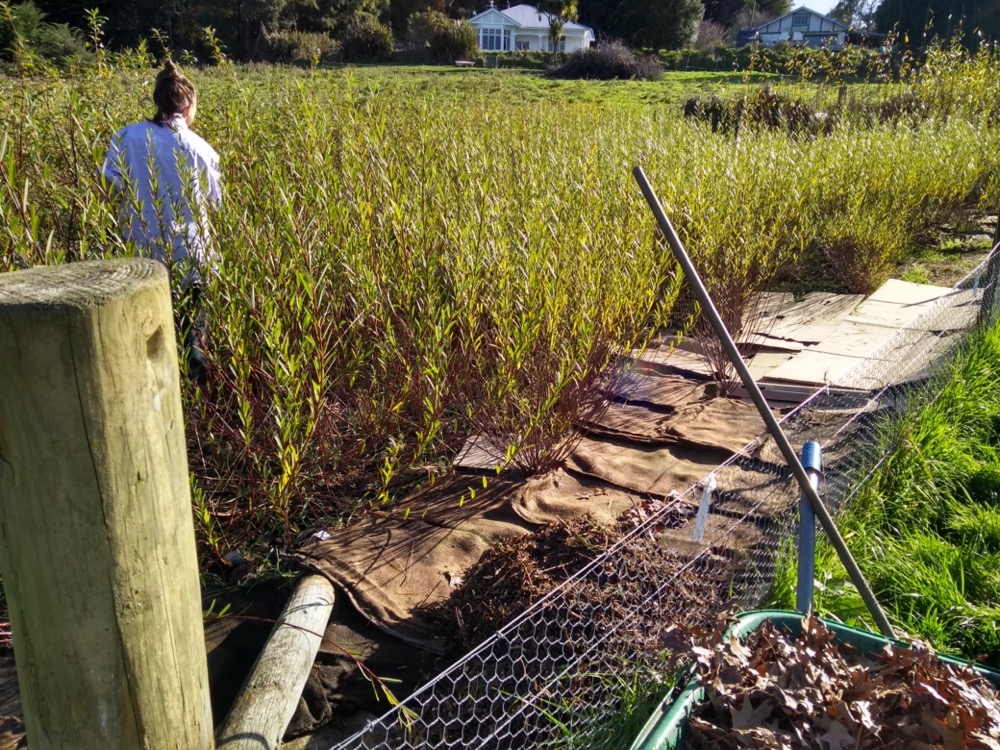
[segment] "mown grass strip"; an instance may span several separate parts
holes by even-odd
[[[878,454],[888,456],[863,489],[847,505],[838,520],[841,530],[884,607],[901,630],[930,641],[937,649],[995,666],[1000,664],[1000,325],[972,335],[946,372],[911,401],[903,415],[883,426]],[[815,608],[820,615],[832,615],[850,624],[871,628],[864,608],[828,543],[822,543],[817,552]],[[777,598],[781,606],[792,607],[794,594],[787,575],[779,579]]]

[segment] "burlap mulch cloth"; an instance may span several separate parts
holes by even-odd
[[[308,543],[297,552],[302,565],[328,576],[375,627],[408,643],[435,653],[445,648],[420,612],[446,599],[468,570],[497,539],[530,533],[543,523],[564,522],[586,515],[609,524],[645,496],[665,497],[682,493],[761,434],[765,426],[753,406],[734,399],[709,397],[706,384],[679,376],[645,375],[632,377],[615,395],[603,417],[582,426],[590,434],[581,438],[562,471],[520,482],[459,475],[423,490],[385,513],[373,512],[366,521]],[[764,497],[776,478],[732,467],[725,470],[731,492],[725,495],[730,513],[745,512],[755,504],[754,493]],[[749,492],[741,506],[737,500],[740,489]],[[693,494],[684,500],[696,504],[700,496]]]

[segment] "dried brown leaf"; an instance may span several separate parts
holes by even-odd
[[[697,719],[692,721],[688,747],[728,750],[739,748],[827,748],[831,750],[881,750],[889,747],[944,750],[1000,750],[1000,704],[995,688],[972,669],[957,670],[941,663],[925,645],[918,643],[907,649],[890,644],[873,656],[860,655],[851,648],[837,643],[834,635],[816,618],[806,618],[801,639],[791,639],[785,631],[766,623],[747,638],[745,643],[728,642],[712,649],[700,644],[694,652],[708,700],[698,710]]]
[[[761,726],[772,714],[774,705],[766,694],[755,709],[751,698],[748,694],[743,699],[740,706],[732,712],[732,729],[743,729]]]
[[[832,721],[829,727],[820,737],[820,745],[823,750],[844,750],[847,748],[854,748],[857,741],[856,736],[852,734],[844,724],[838,721]]]

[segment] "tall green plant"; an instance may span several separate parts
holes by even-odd
[[[691,312],[675,307],[680,281],[629,170],[640,163],[651,177],[714,294],[726,303],[734,331],[746,320],[749,295],[838,227],[868,226],[871,238],[898,234],[908,244],[952,208],[966,203],[997,184],[1000,139],[990,119],[949,118],[903,129],[857,123],[826,138],[746,129],[736,138],[692,126],[661,105],[609,98],[609,83],[590,101],[538,96],[537,81],[498,76],[488,86],[446,76],[366,69],[350,72],[253,67],[195,73],[200,105],[196,129],[223,154],[226,200],[211,222],[222,262],[206,281],[216,375],[211,400],[185,392],[191,420],[191,453],[205,538],[218,552],[272,532],[289,537],[318,516],[347,518],[358,506],[387,504],[418,482],[445,470],[467,437],[478,434],[495,447],[497,463],[535,471],[557,464],[570,446],[575,422],[602,404],[602,394],[622,352],[640,345],[654,330]],[[121,124],[147,118],[148,72],[122,66],[111,75],[40,81],[0,79],[0,267],[6,269],[131,253],[121,240],[112,196],[96,176],[110,137]],[[629,82],[612,91],[634,92],[639,83]]]

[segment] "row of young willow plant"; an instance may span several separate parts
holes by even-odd
[[[497,449],[497,463],[533,471],[557,464],[567,449],[565,438],[581,414],[600,407],[602,387],[615,371],[618,352],[642,345],[652,331],[687,314],[675,305],[681,282],[631,176],[631,166],[642,164],[736,330],[754,291],[781,277],[838,274],[826,284],[865,291],[877,285],[905,251],[949,212],[975,201],[995,202],[1000,172],[1000,132],[984,117],[929,118],[919,124],[866,127],[845,123],[824,137],[744,130],[736,137],[713,133],[662,107],[555,101],[523,102],[485,90],[439,95],[430,76],[423,90],[395,85],[392,71],[300,71],[229,67],[194,75],[200,92],[197,129],[223,156],[225,203],[212,220],[222,262],[207,288],[216,370],[210,394],[187,392],[198,517],[209,548],[218,552],[281,529],[287,538],[316,515],[348,512],[360,503],[385,504],[420,477],[439,475],[469,434],[481,434]],[[110,135],[123,124],[147,116],[152,73],[114,69],[102,78],[0,80],[0,269],[128,254],[118,235],[114,208],[96,174]]]

